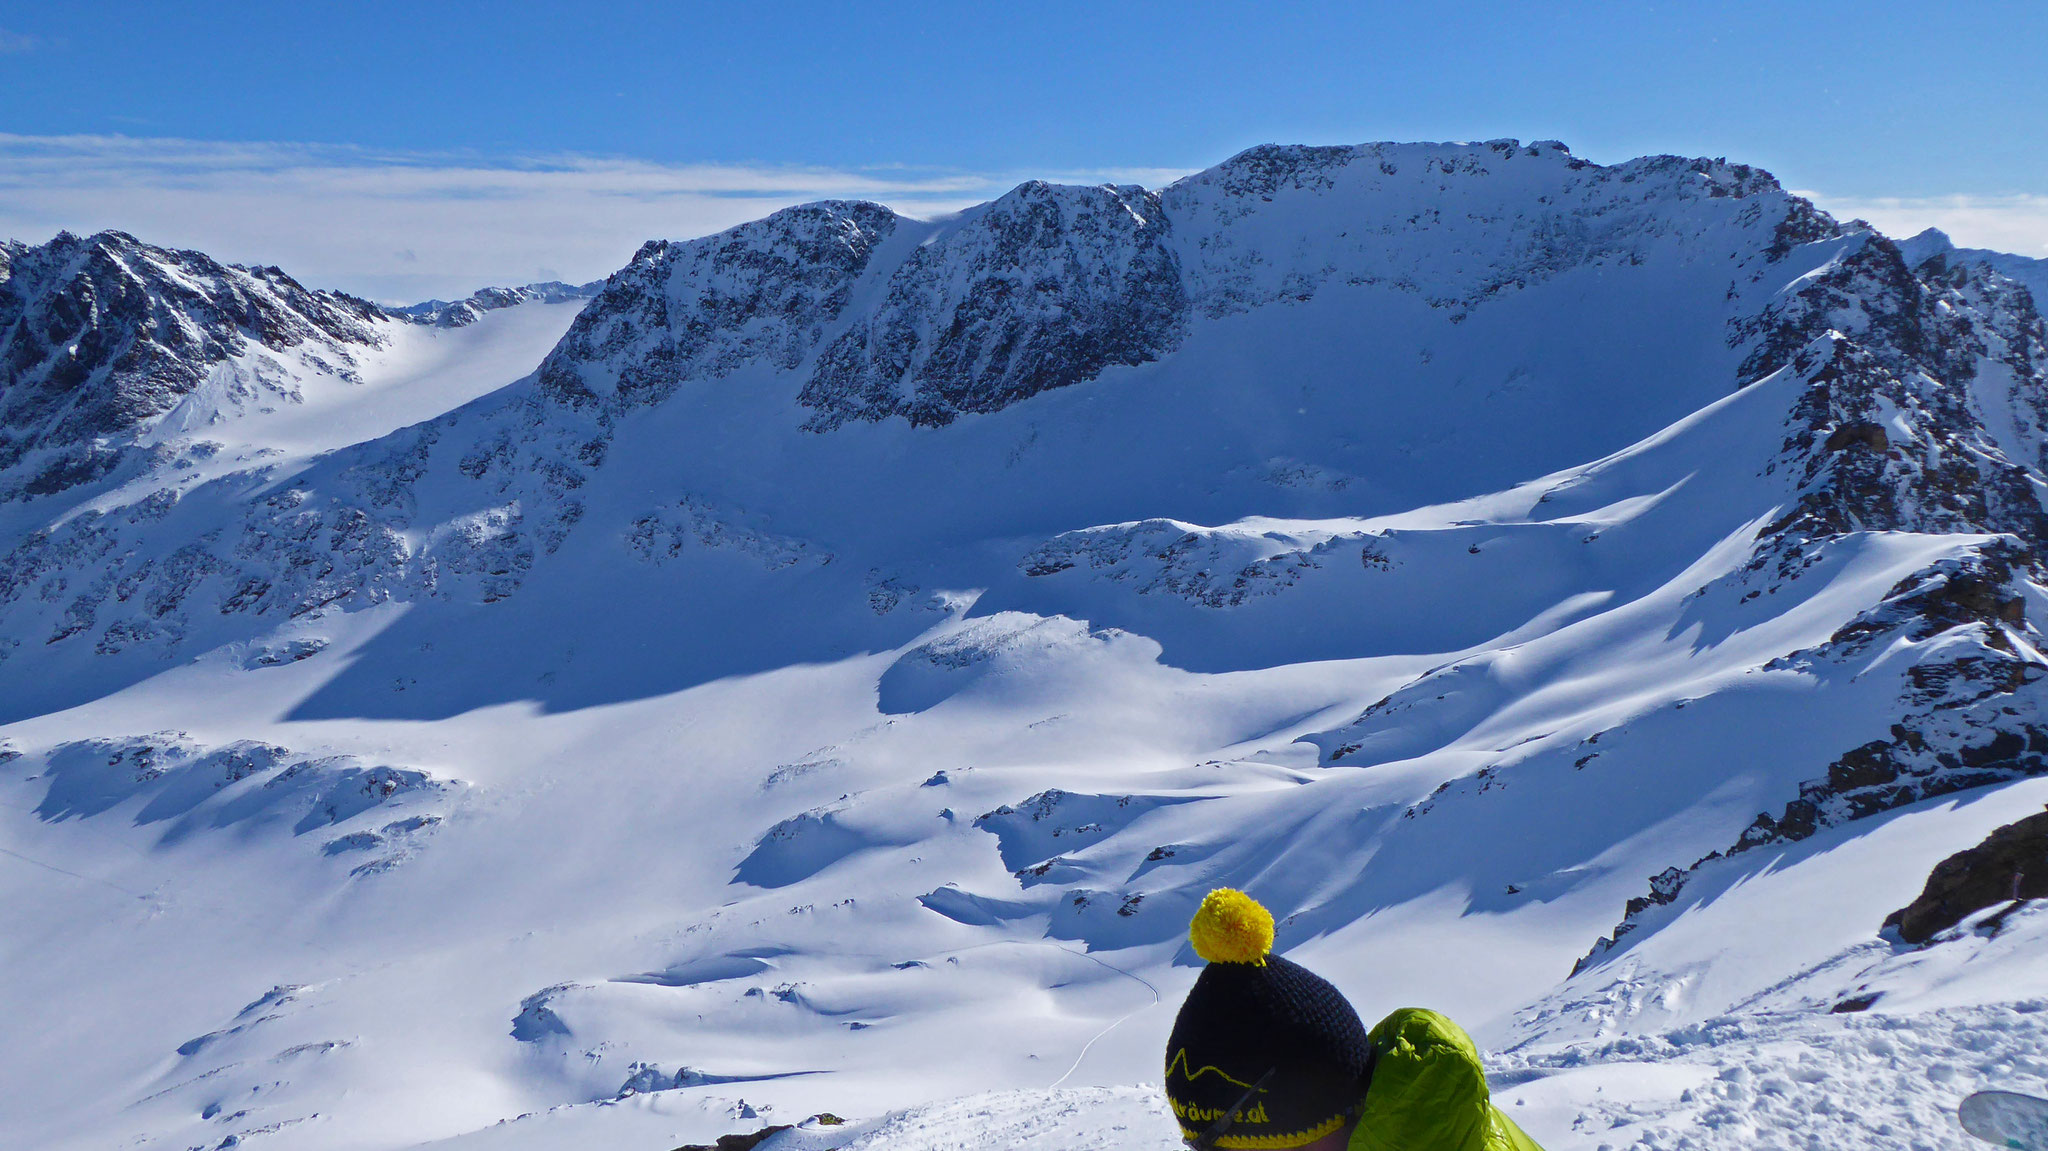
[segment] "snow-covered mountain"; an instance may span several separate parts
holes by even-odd
[[[1900,242],[1902,252],[1915,265],[1939,254],[1951,263],[1987,264],[1992,270],[2026,286],[2038,301],[2048,294],[2048,258],[2032,258],[2010,253],[1978,248],[1958,248],[1944,232],[1934,228],[1929,228]]]
[[[1338,981],[1370,1018],[1407,1002],[1444,1008],[1500,1054],[1500,1091],[1546,1147],[1961,1143],[1934,1108],[1979,1080],[2042,1087],[2048,996],[2035,909],[1971,918],[1919,945],[1880,931],[1942,861],[2048,801],[2042,548],[2048,541],[2048,334],[2028,286],[1981,260],[1834,221],[1750,166],[1661,156],[1601,167],[1553,143],[1256,148],[1163,189],[1029,185],[956,216],[921,222],[863,202],[807,204],[702,240],[650,242],[599,288],[535,285],[394,311],[114,234],[4,249],[0,371],[0,900],[29,930],[0,955],[0,1007],[19,1031],[0,1104],[5,1146],[664,1147],[828,1111],[859,1121],[790,1131],[763,1147],[1173,1146],[1148,1081],[1191,969],[1184,924],[1210,886],[1247,888],[1280,915],[1279,947]],[[1857,1102],[1810,1105],[1852,1070]]]
[[[4,416],[0,416],[0,467],[6,474],[0,497],[11,500],[54,494],[104,477],[121,467],[124,442],[204,388],[217,406],[302,401],[307,375],[353,381],[358,351],[378,345],[377,308],[348,296],[307,290],[277,268],[226,267],[199,253],[167,251],[110,231],[84,240],[67,234],[34,249],[13,241],[0,246],[0,321],[7,371]]]
[[[386,309],[391,313],[413,321],[445,328],[461,327],[473,323],[488,312],[527,303],[559,303],[588,299],[603,287],[603,280],[574,286],[556,280],[513,287],[486,287],[459,301],[430,300],[414,304]]]

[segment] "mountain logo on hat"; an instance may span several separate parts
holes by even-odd
[[[1189,925],[1190,944],[1206,963],[1177,1016],[1167,1048],[1165,1091],[1187,1139],[1206,1138],[1202,1128],[1237,1111],[1229,1130],[1213,1139],[1217,1149],[1286,1149],[1306,1146],[1338,1129],[1357,1113],[1371,1062],[1367,1033],[1355,1010],[1333,985],[1272,951],[1275,927],[1272,913],[1243,891],[1221,887],[1207,894]]]

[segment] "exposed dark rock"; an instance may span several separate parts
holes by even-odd
[[[1210,608],[1236,607],[1255,597],[1273,595],[1294,585],[1303,575],[1322,566],[1322,559],[1337,548],[1349,546],[1351,539],[1333,540],[1258,558],[1246,554],[1242,539],[1221,533],[1188,530],[1188,525],[1170,520],[1156,519],[1065,533],[1048,540],[1019,561],[1019,570],[1029,577],[1042,578],[1086,565],[1088,570],[1128,584],[1137,595],[1170,594]],[[1374,567],[1371,541],[1366,542],[1365,567]]]
[[[2024,577],[2039,578],[2030,553],[2008,542],[1993,542],[1960,561],[1943,561],[1899,583],[1885,601],[1835,633],[1825,645],[1773,661],[1775,667],[1847,662],[1879,649],[1881,640],[1909,639],[1932,653],[1904,671],[1898,718],[1887,737],[1846,750],[1776,813],[1763,812],[1725,850],[1712,852],[1685,868],[1670,867],[1650,881],[1650,893],[1630,899],[1616,928],[1575,964],[1574,974],[1595,962],[1641,928],[1652,911],[1676,902],[1695,875],[1759,847],[1809,838],[1822,830],[1937,796],[2048,774],[2048,667],[2041,663],[2015,582]],[[1955,642],[1930,643],[1938,635]]]
[[[1889,448],[1889,441],[1881,425],[1857,422],[1840,425],[1828,438],[1823,449],[1830,452],[1840,451],[1856,445],[1873,451],[1882,452]]]
[[[1797,247],[1831,238],[1839,234],[1839,227],[1829,215],[1813,206],[1811,202],[1801,198],[1794,198],[1790,209],[1775,227],[1772,245],[1766,250],[1770,260],[1781,260]]]
[[[816,412],[807,426],[824,431],[849,419],[878,420],[901,415],[917,425],[945,425],[964,413],[994,411],[1046,390],[1090,380],[1112,365],[1136,365],[1155,359],[1179,342],[1188,304],[1177,259],[1164,242],[1169,228],[1157,194],[1134,187],[1065,188],[1035,181],[1024,184],[918,248],[893,273],[882,301],[852,324],[819,358],[799,401]]]
[[[790,1124],[768,1126],[751,1133],[722,1135],[712,1144],[696,1144],[679,1146],[673,1151],[750,1151],[777,1133],[792,1129]],[[843,1125],[845,1120],[828,1112],[813,1116],[808,1122],[822,1126],[834,1126]]]
[[[1910,269],[1897,244],[1873,233],[1845,236],[1845,251],[1802,289],[1735,333],[1754,342],[1741,374],[1750,382],[1787,367],[1808,380],[1775,469],[1796,476],[1800,492],[1790,512],[1763,530],[1746,577],[1774,568],[1779,581],[1796,578],[1823,554],[1830,539],[1869,530],[1935,533],[2004,533],[2006,537],[1914,574],[1819,647],[1772,660],[1773,669],[1846,662],[1893,638],[1912,641],[1931,653],[1908,667],[1890,735],[1847,750],[1776,813],[1764,812],[1724,851],[1655,877],[1650,895],[1630,900],[1613,936],[1600,940],[1574,970],[1588,966],[1640,927],[1647,912],[1673,902],[1699,869],[1767,844],[1802,840],[1826,828],[1942,795],[2048,773],[2048,667],[2042,663],[2019,585],[2044,578],[2038,550],[2048,541],[2048,519],[2028,469],[2040,467],[2048,415],[2048,337],[2030,295],[1990,268],[1952,266],[1937,257]],[[1971,390],[1987,362],[2009,371],[2009,402],[2023,434],[2003,440],[1987,426]],[[1886,432],[1886,424],[1907,429],[1902,440]]]
[[[2025,290],[1986,269],[1954,269],[1923,279],[1908,268],[1896,244],[1871,232],[1846,238],[1847,249],[1796,293],[1735,328],[1732,339],[1751,343],[1740,377],[1748,382],[1787,368],[1807,379],[1774,471],[1790,473],[1800,488],[1790,512],[1766,528],[1756,567],[1776,557],[1781,575],[1792,570],[1804,542],[1862,530],[2010,533],[2036,549],[2048,542],[2048,518],[2026,470],[2042,466],[2048,426],[2048,333]],[[2006,439],[1988,427],[1971,390],[1986,362],[2005,367],[2020,435]]]
[[[64,232],[40,247],[0,242],[0,500],[47,495],[106,477],[127,458],[122,442],[198,387],[215,369],[254,349],[315,349],[322,365],[345,378],[353,366],[351,351],[381,344],[372,322],[389,317],[372,303],[339,293],[308,290],[275,267],[245,268],[220,264],[202,253],[155,248],[119,231],[82,238]],[[267,375],[260,361],[252,371],[258,382],[291,393],[282,369]]]
[[[2027,287],[2038,306],[2048,305],[2048,259],[2030,258],[2010,253],[1978,248],[1957,248],[1946,234],[1937,229],[1929,228],[1899,243],[1901,250],[1917,268],[1932,260],[1939,260],[1945,266],[1983,265]]]
[[[1934,867],[1921,894],[1912,903],[1887,917],[1885,927],[1896,927],[1903,942],[1921,944],[1973,913],[2003,902],[2048,898],[2048,812],[2030,816],[1994,830],[1982,843],[1946,858]]]
[[[554,402],[573,407],[624,407],[659,402],[687,380],[720,378],[750,363],[762,362],[787,371],[801,364],[846,304],[876,245],[896,230],[900,218],[879,204],[829,201],[787,209],[717,235],[684,242],[653,241],[643,246],[626,267],[612,276],[539,369],[543,393]]]

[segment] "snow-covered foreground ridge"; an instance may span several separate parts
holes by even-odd
[[[1446,1010],[1494,1050],[1503,1105],[1546,1146],[1960,1146],[1944,1109],[1975,1084],[2040,1090],[2047,973],[2037,912],[1979,915],[1917,947],[1879,931],[1943,859],[2048,803],[2043,628],[2048,341],[2029,290],[1987,265],[1830,219],[1753,167],[1659,156],[1603,168],[1550,143],[1255,149],[1167,188],[1027,186],[937,222],[843,201],[799,207],[699,241],[649,243],[591,296],[551,284],[396,311],[112,234],[0,248],[0,904],[15,927],[0,945],[0,1147],[666,1148],[827,1111],[855,1122],[789,1131],[764,1147],[1171,1147],[1174,1133],[1148,1088],[1191,968],[1186,917],[1211,886],[1246,888],[1280,916],[1279,948],[1340,984],[1370,1019],[1407,1003]]]

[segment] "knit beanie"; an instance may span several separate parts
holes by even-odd
[[[1355,1010],[1332,984],[1287,959],[1270,955],[1274,923],[1268,911],[1246,894],[1228,888],[1210,891],[1190,924],[1190,941],[1206,965],[1180,1009],[1167,1046],[1165,1090],[1186,1139],[1199,1138],[1241,1103],[1243,1108],[1214,1146],[1221,1149],[1286,1149],[1306,1146],[1336,1130],[1358,1112],[1373,1062],[1367,1032]]]

